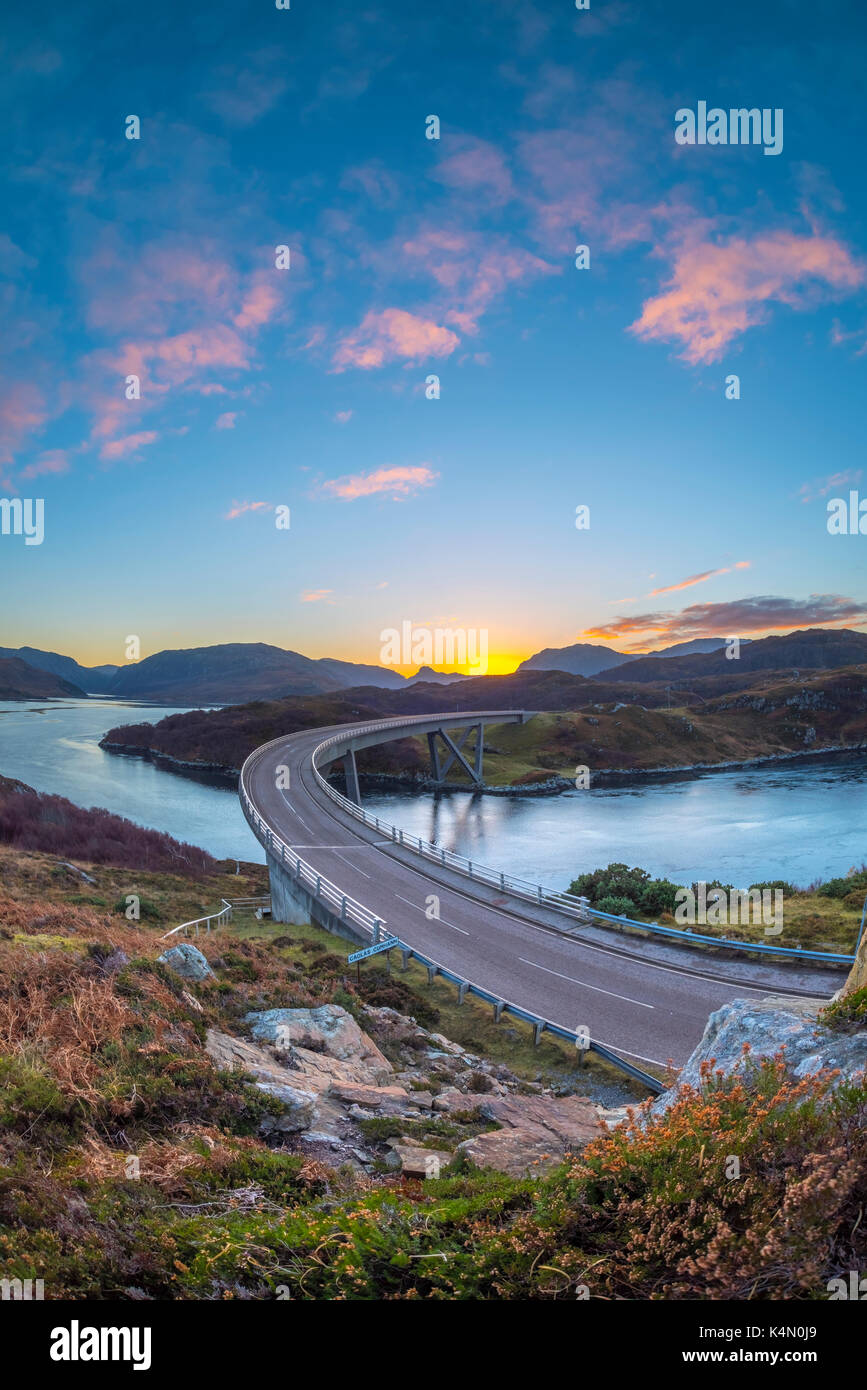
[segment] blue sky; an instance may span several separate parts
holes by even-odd
[[[865,537],[827,534],[826,501],[867,486],[864,464],[867,249],[861,95],[867,22],[857,5],[729,5],[711,18],[682,3],[455,3],[413,8],[402,3],[211,6],[192,2],[125,11],[104,3],[8,16],[2,43],[2,376],[0,380],[0,492],[46,499],[44,544],[0,535],[5,644],[33,643],[90,661],[123,662],[126,635],[139,634],[143,652],[223,641],[267,641],[309,653],[378,661],[381,629],[412,623],[488,629],[492,669],[507,669],[538,648],[594,639],[636,650],[705,634],[754,636],[817,624],[866,625]],[[784,149],[770,157],[758,146],[676,144],[675,111],[707,105],[783,109]],[[274,506],[291,507],[291,528],[276,529]],[[590,246],[590,268],[575,269],[575,245]],[[140,376],[141,400],[124,398],[128,375]],[[590,506],[590,529],[575,530],[577,505]],[[141,139],[125,139],[127,116],[140,117]],[[425,139],[427,116],[440,117],[440,140]],[[274,267],[278,245],[290,247],[291,269]],[[740,377],[740,400],[724,397],[729,374]],[[428,375],[439,375],[440,399],[425,397]]]

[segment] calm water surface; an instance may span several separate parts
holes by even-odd
[[[867,755],[847,761],[815,759],[793,766],[724,772],[530,799],[393,792],[366,795],[367,808],[415,833],[484,863],[560,889],[577,873],[619,859],[682,883],[714,876],[739,885],[779,876],[800,885],[843,873],[867,860]],[[83,806],[99,806],[207,849],[216,856],[262,861],[263,853],[244,821],[234,788],[168,772],[145,760],[105,753],[97,745],[107,729],[121,723],[153,722],[179,710],[95,698],[87,701],[0,702],[0,774],[19,778],[41,791],[58,793]]]

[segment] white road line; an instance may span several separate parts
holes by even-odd
[[[440,924],[444,925],[466,936],[470,936],[470,933],[459,927],[440,918],[430,919],[436,921]],[[426,909],[402,897],[403,896],[395,893],[395,896],[408,905],[422,912],[426,912]]]
[[[343,862],[355,872],[360,874],[370,881],[371,875],[362,870],[345,857],[339,850],[335,849],[332,852]]]
[[[375,847],[381,844],[391,843],[388,841],[380,842],[332,845],[308,844],[295,844],[291,847],[295,849],[324,850],[343,850],[350,851],[358,849],[366,849]]]
[[[653,1005],[597,987],[555,971],[520,957],[521,962],[583,987],[618,999],[624,1002],[628,1002],[652,1010],[656,1009]]]

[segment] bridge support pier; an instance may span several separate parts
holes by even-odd
[[[484,723],[484,721],[472,722],[465,728],[456,742],[442,728],[427,734],[433,778],[438,785],[443,783],[452,765],[457,759],[475,786],[480,788],[483,784]],[[476,735],[472,766],[462,751],[474,731]],[[437,739],[443,740],[449,755],[442,762]]]
[[[361,797],[354,749],[350,746],[344,755],[343,761],[347,792],[347,797],[357,805],[361,806]]]
[[[312,923],[346,939],[356,945],[368,945],[370,941],[360,932],[356,932],[348,922],[342,921],[340,913],[331,911],[301,884],[296,879],[289,868],[266,851],[270,883],[272,920],[277,922],[305,926]]]

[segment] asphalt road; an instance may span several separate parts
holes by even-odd
[[[332,732],[346,732],[346,726],[297,733],[257,751],[250,762],[246,782],[248,794],[262,817],[305,861],[386,922],[386,930],[451,971],[514,1004],[569,1029],[588,1028],[591,1038],[642,1062],[683,1064],[702,1035],[709,1013],[735,998],[753,999],[785,992],[829,996],[842,982],[843,974],[793,974],[783,966],[728,964],[694,949],[657,949],[656,943],[593,931],[593,942],[562,935],[531,919],[533,905],[506,898],[483,901],[472,883],[403,851],[339,809],[314,781],[311,753]],[[290,789],[277,788],[276,766],[288,766]],[[425,912],[434,893],[439,899],[439,920],[430,920]]]

